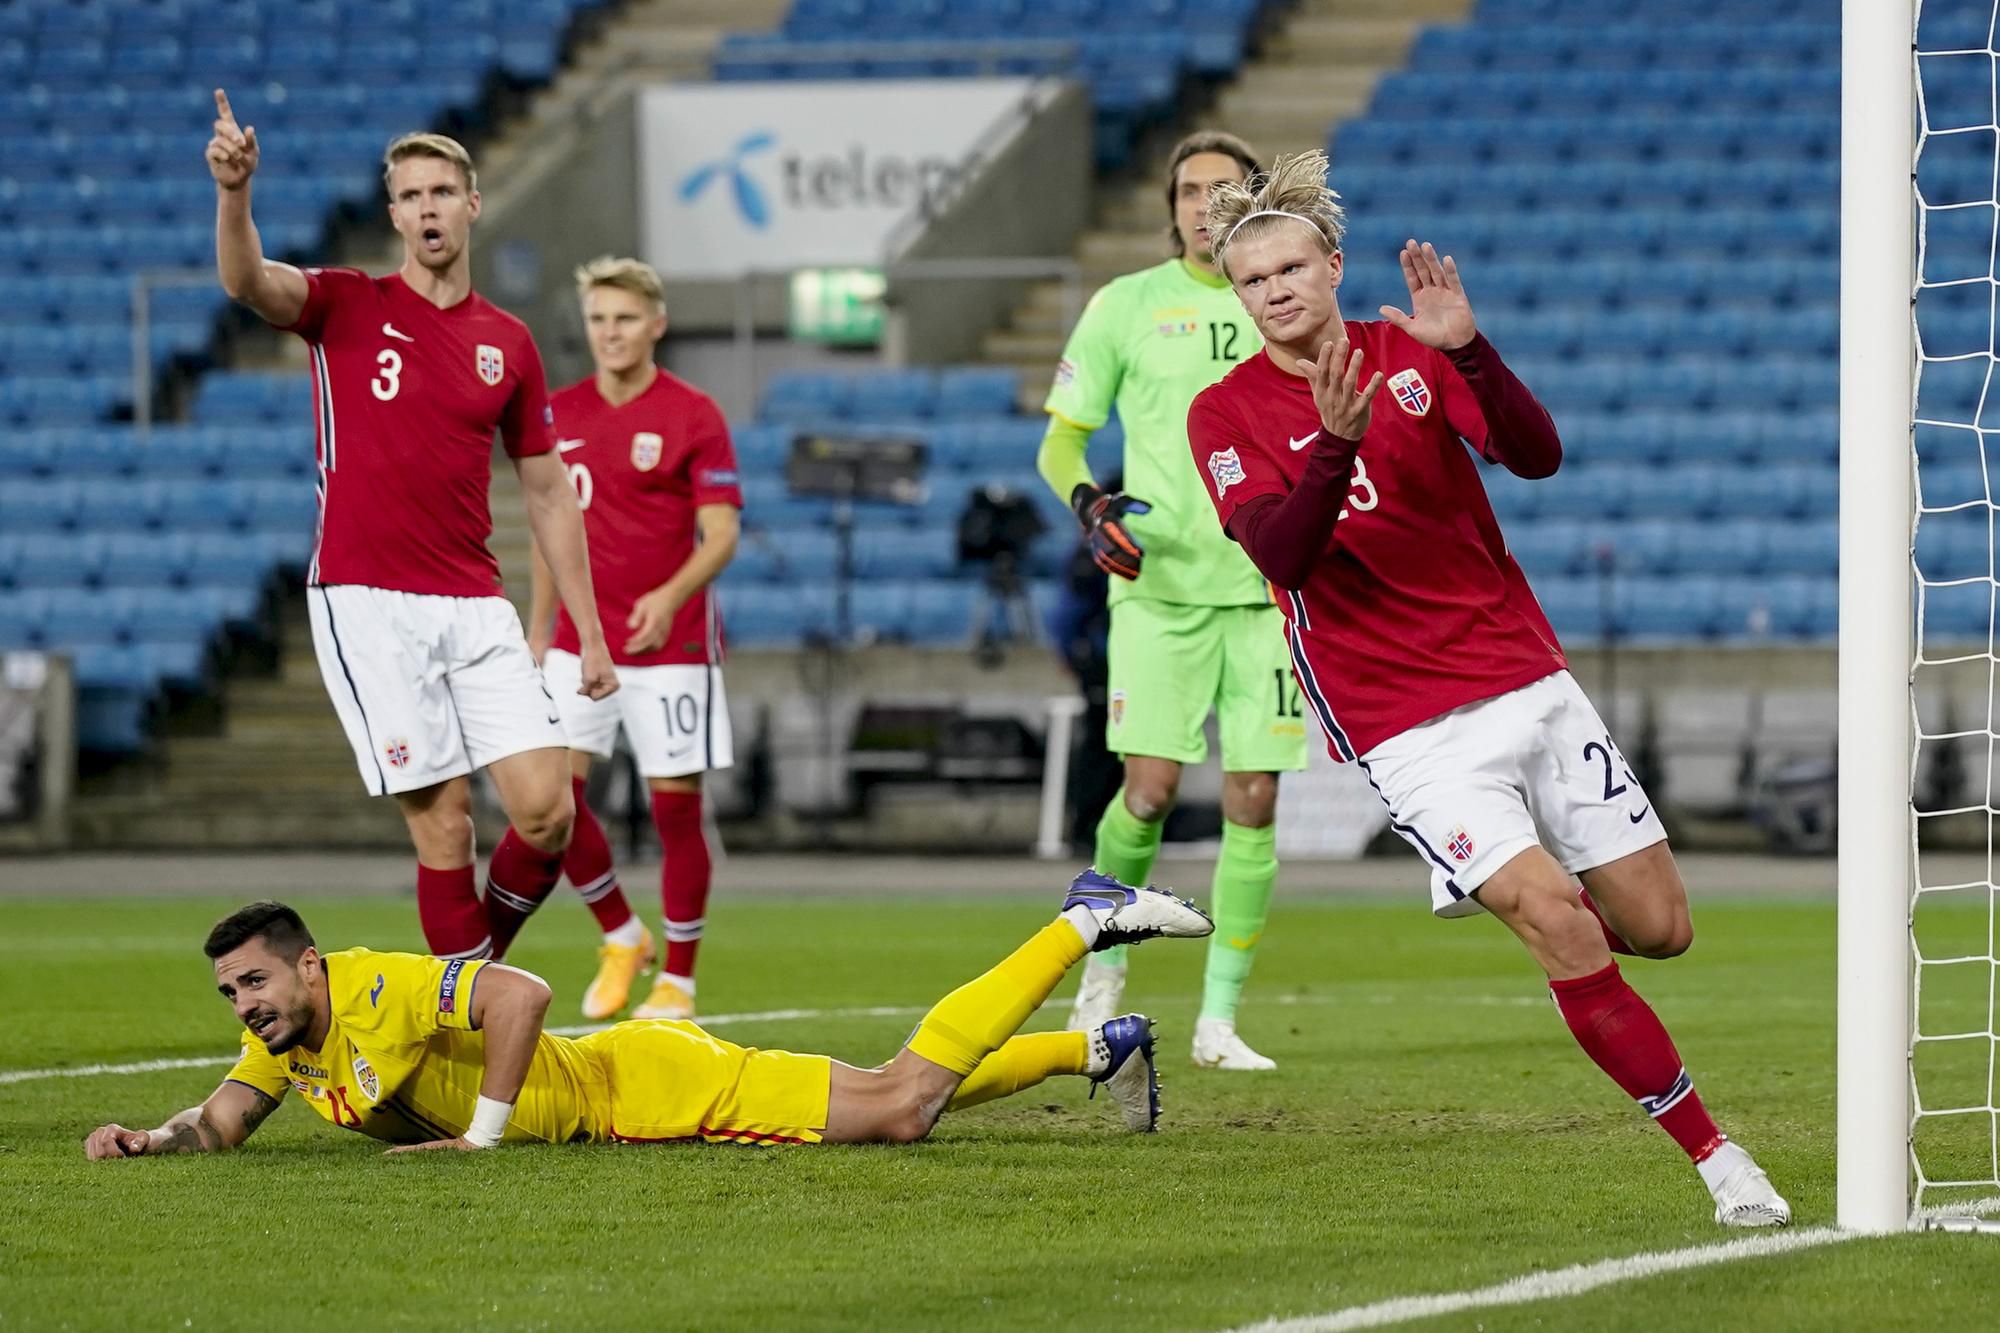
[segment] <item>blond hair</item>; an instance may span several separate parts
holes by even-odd
[[[651,266],[635,258],[624,258],[605,255],[578,266],[574,274],[580,300],[586,300],[593,288],[608,287],[631,293],[650,303],[656,313],[665,314],[664,284],[658,272]]]
[[[385,188],[389,183],[394,168],[401,162],[414,157],[427,157],[445,161],[457,167],[464,178],[468,192],[477,191],[476,174],[469,151],[457,140],[441,134],[419,132],[402,135],[388,145],[383,158]]]
[[[1212,192],[1206,216],[1212,254],[1227,275],[1227,251],[1232,244],[1266,235],[1280,225],[1296,221],[1313,229],[1328,254],[1339,251],[1345,228],[1345,215],[1336,192],[1327,187],[1328,158],[1323,151],[1315,150],[1277,159],[1270,173],[1240,185],[1219,183]]]

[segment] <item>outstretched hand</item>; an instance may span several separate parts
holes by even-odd
[[[217,88],[214,93],[217,116],[213,126],[213,135],[207,146],[206,158],[212,175],[220,189],[232,192],[242,189],[256,171],[259,161],[259,150],[254,126],[239,128],[224,90]]]
[[[1298,358],[1296,364],[1310,384],[1324,431],[1343,440],[1358,441],[1365,435],[1372,416],[1372,400],[1385,379],[1379,370],[1374,373],[1364,387],[1360,383],[1363,354],[1359,347],[1351,348],[1344,331],[1322,346],[1317,359]]]
[[[109,1160],[146,1155],[150,1152],[152,1142],[151,1135],[145,1131],[128,1129],[114,1123],[102,1126],[92,1132],[85,1140],[85,1151],[87,1160]]]
[[[1411,296],[1409,313],[1387,305],[1379,308],[1383,318],[1423,344],[1445,351],[1455,350],[1471,342],[1477,331],[1474,315],[1461,283],[1455,261],[1448,255],[1441,259],[1430,242],[1407,241],[1398,257]]]

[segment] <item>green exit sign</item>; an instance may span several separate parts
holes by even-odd
[[[880,270],[864,268],[803,269],[792,274],[790,290],[790,334],[793,338],[847,346],[868,346],[880,343],[883,329],[885,280]]]

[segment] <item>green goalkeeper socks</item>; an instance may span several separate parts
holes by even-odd
[[[1215,870],[1209,907],[1216,926],[1209,943],[1200,1018],[1234,1021],[1241,992],[1252,968],[1257,947],[1266,923],[1278,869],[1274,826],[1255,828],[1224,821],[1220,855]]]
[[[1094,868],[1132,887],[1142,887],[1147,884],[1160,846],[1163,822],[1142,822],[1127,806],[1122,785],[1108,803],[1096,830]],[[1094,958],[1101,966],[1122,967],[1126,961],[1126,946],[1118,946],[1100,951]]]

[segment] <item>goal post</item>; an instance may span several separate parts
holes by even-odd
[[[1905,1228],[1910,1222],[1910,1004],[1913,861],[1912,606],[1915,204],[1913,194],[1916,0],[1843,0],[1841,45],[1839,519],[1839,709],[1837,1049],[1837,1221],[1844,1228],[1880,1233]]]

